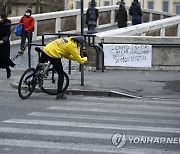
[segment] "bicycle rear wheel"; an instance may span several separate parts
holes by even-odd
[[[35,72],[35,69],[33,68],[28,68],[22,75],[19,82],[18,87],[18,91],[19,97],[23,99],[28,99],[26,98],[30,97],[34,90],[36,85],[36,83],[32,84],[32,80],[34,76]]]
[[[47,72],[46,76],[43,79],[43,83],[41,89],[44,92],[51,95],[57,95],[57,91],[58,87],[57,88],[58,80],[58,75],[54,68],[50,68]],[[64,81],[63,85],[62,92],[65,92],[69,85],[69,79],[68,75],[64,72]]]

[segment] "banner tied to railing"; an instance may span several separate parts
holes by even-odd
[[[147,45],[141,44],[143,45],[129,44],[103,44],[104,58],[104,65],[107,66],[115,66],[134,67],[151,67],[152,63],[152,45]]]

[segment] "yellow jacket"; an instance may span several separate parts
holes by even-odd
[[[72,37],[67,37],[69,38],[63,38],[57,39],[53,41],[46,45],[43,49],[44,53],[46,53],[49,57],[56,58],[63,58],[63,57],[70,60],[74,60],[80,63],[81,64],[85,63],[87,61],[87,57],[83,57],[83,58],[81,57],[78,50],[77,43],[72,40]]]

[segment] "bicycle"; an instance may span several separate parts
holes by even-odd
[[[42,51],[40,48],[36,47],[35,49],[38,53],[38,63],[36,69],[34,68],[28,68],[22,75],[19,82],[18,87],[18,93],[20,98],[25,99],[26,99],[31,96],[35,89],[38,84],[39,88],[40,89],[44,92],[51,95],[57,95],[57,89],[58,75],[57,73],[49,61],[45,63],[40,63],[40,58]],[[66,72],[64,72],[64,82],[62,90],[62,92],[65,92],[69,85],[69,78]]]

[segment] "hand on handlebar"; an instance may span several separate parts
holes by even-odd
[[[87,57],[88,56],[86,51],[82,51],[81,56],[83,57]]]

